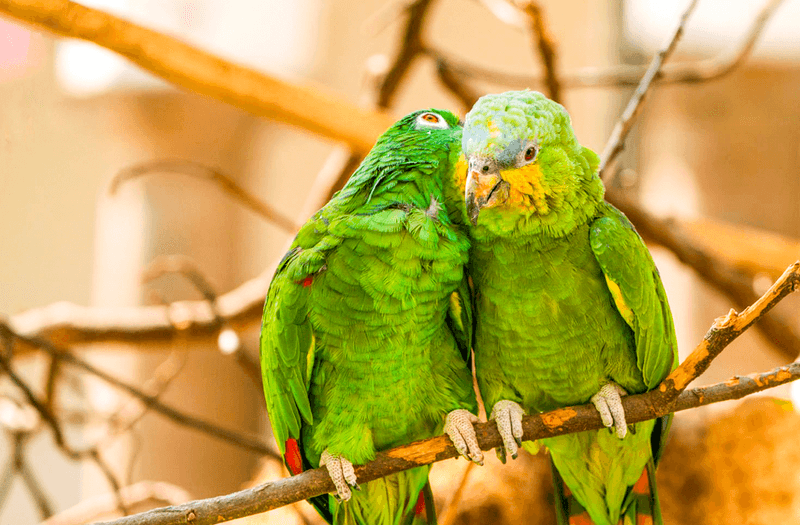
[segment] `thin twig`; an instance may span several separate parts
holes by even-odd
[[[535,44],[535,49],[540,59],[545,72],[544,77],[548,97],[557,102],[561,103],[561,84],[557,72],[557,60],[556,45],[547,26],[541,6],[536,1],[526,1],[521,7],[528,17],[530,22],[530,28]]]
[[[665,64],[655,82],[659,84],[688,83],[698,83],[719,79],[740,67],[748,58],[767,24],[783,0],[771,0],[766,3],[753,22],[739,44],[730,52],[724,52],[716,57],[696,61]],[[630,65],[624,64],[601,68],[591,67],[566,72],[560,76],[562,87],[572,89],[618,87],[636,86],[648,69],[648,65]],[[494,84],[514,87],[539,85],[545,82],[543,76],[529,75],[522,75],[481,66],[452,56],[437,48],[428,48],[424,51],[435,60],[442,62],[447,69],[459,78],[486,81]]]
[[[192,499],[187,491],[177,486],[162,482],[154,482],[144,481],[122,488],[119,494],[128,508],[135,508],[144,505],[175,505],[183,503]],[[111,513],[117,509],[117,494],[104,494],[80,502],[75,506],[61,512],[44,521],[41,525],[81,525],[94,522]]]
[[[699,0],[692,0],[689,5],[683,13],[677,26],[670,36],[665,45],[657,52],[641,80],[613,131],[600,157],[599,175],[602,177],[606,168],[624,148],[624,142],[636,118],[642,107],[642,103],[649,91],[654,80],[659,76],[662,66],[674,51],[683,33],[685,25],[696,6]]]
[[[121,186],[131,181],[149,174],[160,173],[175,173],[208,180],[239,202],[288,233],[294,234],[300,226],[294,221],[268,204],[259,199],[244,189],[230,177],[218,170],[193,161],[185,160],[158,160],[139,164],[121,170],[112,180],[109,187],[109,192],[114,195]]]
[[[64,362],[95,376],[141,401],[148,408],[183,426],[197,430],[235,445],[244,449],[275,458],[280,459],[270,446],[255,437],[223,428],[202,419],[181,412],[161,402],[157,396],[147,394],[135,387],[97,368],[66,350],[58,347],[43,339],[26,337],[16,333],[0,320],[0,336],[9,337],[23,341],[29,346],[38,348]],[[0,365],[23,392],[45,421],[52,427],[57,443],[66,444],[55,417],[38,399],[28,386],[11,370],[9,360],[0,356]],[[78,452],[72,451],[72,455],[81,458],[90,452],[84,451]]]
[[[674,412],[729,399],[737,399],[746,395],[800,379],[800,363],[795,362],[769,372],[742,377],[706,387],[684,391],[689,382],[698,376],[721,351],[788,294],[800,288],[800,261],[789,268],[766,294],[740,314],[730,314],[724,319],[718,320],[690,357],[657,388],[644,394],[625,396],[622,401],[628,423],[633,423],[656,418]],[[325,468],[310,470],[299,475],[228,495],[169,508],[159,509],[110,522],[106,525],[175,525],[189,522],[195,525],[213,524],[270,510],[334,490],[334,486]],[[355,469],[360,482],[365,483],[389,474],[457,456],[455,448],[446,436],[439,436],[379,453],[374,461]],[[604,427],[599,414],[592,405],[586,404],[523,417],[524,440],[534,440]],[[475,424],[478,441],[483,451],[502,445],[502,440],[494,422]]]

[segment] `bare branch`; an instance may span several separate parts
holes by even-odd
[[[437,78],[446,89],[460,101],[462,108],[465,112],[469,111],[478,99],[479,95],[462,80],[444,61],[437,59],[436,64]]]
[[[526,1],[521,7],[528,17],[530,22],[531,33],[535,42],[535,47],[538,52],[545,73],[544,78],[547,89],[547,96],[556,102],[562,103],[561,94],[561,83],[557,74],[557,68],[556,64],[557,58],[556,49],[556,45],[548,29],[541,6],[536,1]]]
[[[26,337],[16,333],[4,323],[0,321],[0,336],[26,342],[28,346],[38,348],[49,355],[86,372],[127,393],[140,401],[150,409],[183,426],[195,429],[245,449],[278,459],[280,459],[276,452],[258,438],[223,428],[202,419],[181,412],[161,402],[157,396],[148,394],[98,369],[66,350],[55,346],[43,339]],[[36,396],[22,379],[14,373],[7,358],[0,356],[0,368],[4,369],[11,379],[23,392],[31,405],[37,410],[53,431],[56,442],[63,451],[73,459],[84,459],[91,451],[74,451],[68,447],[55,417]]]
[[[393,65],[384,78],[379,88],[377,102],[378,108],[386,108],[391,106],[400,84],[407,74],[411,66],[421,53],[423,48],[421,34],[426,16],[433,0],[416,0],[408,6],[408,18],[398,52]]]
[[[95,9],[89,8],[68,0],[49,0],[45,2],[35,2],[28,0],[0,0],[0,13],[62,36],[90,41],[119,54],[146,70],[178,86],[231,104],[257,115],[281,121],[333,140],[346,142],[358,151],[369,151],[377,137],[394,122],[387,114],[363,109],[317,86],[311,87],[292,84],[232,63],[171,37]]]
[[[718,79],[732,72],[747,60],[768,22],[784,0],[769,0],[756,17],[739,44],[730,52],[724,52],[718,56],[704,60],[666,64],[661,71],[661,75],[654,80],[659,84],[688,83],[699,83]],[[567,72],[560,76],[562,87],[571,89],[636,86],[649,67],[645,65],[617,65],[603,68],[590,67]],[[533,75],[521,75],[480,66],[451,56],[438,49],[427,49],[426,53],[435,59],[442,61],[448,70],[462,78],[487,81],[504,86],[532,86],[544,83],[544,77]]]
[[[730,314],[723,320],[718,320],[690,357],[657,388],[647,393],[623,397],[622,401],[627,420],[631,423],[653,419],[673,412],[743,396],[800,379],[800,363],[796,362],[769,372],[742,377],[706,387],[683,391],[691,380],[697,377],[724,348],[788,294],[800,288],[800,260],[790,267],[768,292],[753,305],[738,315]],[[295,476],[224,496],[151,511],[109,522],[105,525],[175,525],[188,522],[197,525],[213,524],[270,510],[334,490],[333,483],[325,469],[314,469]],[[378,453],[375,460],[365,465],[356,467],[356,475],[362,484],[392,473],[458,456],[447,436],[439,436]],[[603,428],[599,413],[592,405],[581,405],[528,416],[523,419],[524,440],[533,440],[571,433]],[[474,425],[482,451],[501,446],[502,440],[493,421]]]
[[[188,493],[182,488],[163,482],[150,482],[144,481],[122,488],[120,494],[122,499],[128,508],[139,508],[143,505],[175,505],[183,503],[191,499]],[[113,494],[105,494],[83,501],[76,506],[59,513],[45,521],[40,525],[80,525],[93,522],[117,510],[117,496]]]
[[[276,225],[288,233],[294,234],[300,227],[297,223],[261,200],[251,194],[241,187],[231,178],[218,170],[193,161],[183,160],[160,160],[138,164],[121,170],[112,180],[109,189],[110,194],[115,194],[123,184],[149,174],[164,172],[182,174],[210,181],[236,200],[261,216],[268,221]]]
[[[655,55],[613,131],[600,157],[599,175],[602,177],[606,168],[624,148],[624,141],[630,131],[655,78],[659,76],[663,63],[670,57],[682,35],[685,25],[699,0],[692,0],[682,15],[677,26],[664,46]]]

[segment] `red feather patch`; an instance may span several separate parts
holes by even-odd
[[[295,438],[291,438],[286,441],[285,446],[286,451],[284,457],[288,467],[292,475],[296,475],[303,472],[302,459],[297,441]]]
[[[307,287],[311,285],[313,281],[313,276],[308,276],[302,281],[302,285],[305,287]]]
[[[423,491],[420,491],[418,499],[416,503],[414,511],[416,516],[421,516],[426,513],[426,509],[425,500],[424,496]]]

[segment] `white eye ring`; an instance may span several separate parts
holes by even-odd
[[[529,142],[525,147],[517,156],[517,166],[523,166],[531,163],[535,161],[538,157],[539,149],[538,145],[534,142]]]
[[[416,119],[416,128],[419,129],[423,128],[442,129],[449,129],[449,126],[445,119],[439,115],[433,112],[426,112],[419,115]]]

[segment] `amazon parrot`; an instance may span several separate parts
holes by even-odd
[[[472,243],[469,270],[474,283],[476,327],[474,347],[477,380],[484,402],[504,439],[499,455],[516,457],[522,439],[521,415],[592,402],[607,428],[540,440],[549,450],[555,473],[558,523],[603,525],[661,523],[654,474],[671,418],[627,425],[620,397],[654,389],[677,364],[677,346],[671,314],[657,268],[638,233],[624,215],[604,200],[604,187],[598,175],[598,155],[577,143],[566,109],[539,93],[526,90],[482,97],[466,116],[462,144],[466,167],[457,177],[464,190]]]
[[[341,190],[301,228],[271,281],[264,310],[260,342],[263,387],[274,436],[291,474],[325,465],[338,492],[309,500],[328,523],[396,525],[414,523],[436,523],[426,466],[418,467],[358,486],[353,466],[375,459],[376,452],[439,434],[444,429],[461,452],[480,462],[480,453],[472,426],[477,408],[471,369],[472,314],[465,268],[469,246],[463,197],[453,172],[460,154],[461,124],[452,112],[432,109],[410,113],[387,130]]]

